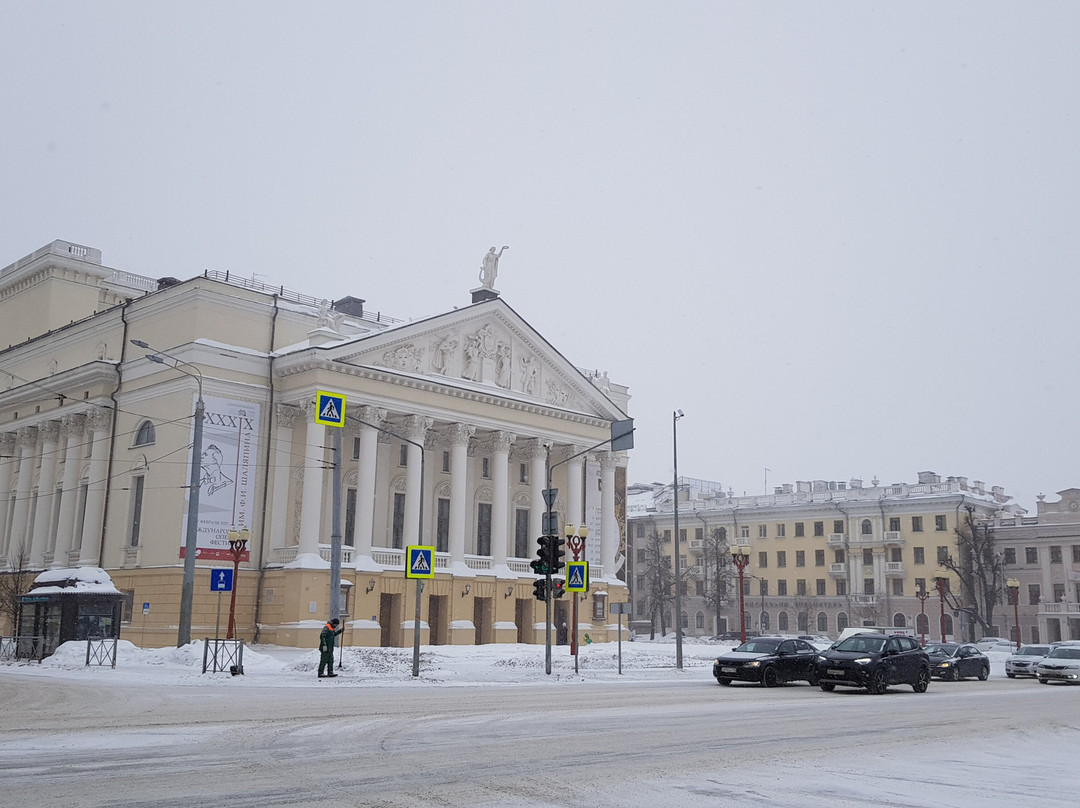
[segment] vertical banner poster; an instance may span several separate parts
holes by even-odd
[[[252,529],[259,433],[260,404],[219,398],[204,397],[205,413],[203,424],[197,542],[197,559],[233,560],[228,539],[229,530]],[[180,558],[185,556],[184,540],[187,528],[186,506],[180,550]],[[250,553],[246,547],[241,560],[248,560]]]

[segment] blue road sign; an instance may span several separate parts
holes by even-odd
[[[434,546],[408,546],[407,552],[406,578],[434,578]]]
[[[231,592],[233,588],[233,574],[234,570],[231,568],[215,568],[211,570],[211,592]]]
[[[316,393],[316,401],[315,422],[324,425],[338,427],[345,427],[345,415],[346,397],[342,394],[337,394],[319,390]]]
[[[588,590],[588,562],[584,561],[572,561],[566,563],[566,590],[572,592],[580,592]]]

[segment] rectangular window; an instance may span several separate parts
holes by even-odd
[[[528,484],[528,466],[524,463],[519,463],[519,484]]]
[[[913,547],[913,563],[917,565],[921,565],[925,564],[925,547]]]
[[[700,542],[703,541],[704,535],[704,528],[695,528],[695,539]]]
[[[902,563],[903,559],[902,556],[902,548],[895,547],[890,549],[890,561],[894,563]]]
[[[862,554],[863,566],[873,566],[873,551],[869,549],[863,549]]]
[[[636,561],[639,563],[646,563],[647,556],[646,555],[646,551],[643,547],[636,550]]]
[[[440,497],[437,501],[436,547],[436,552],[448,552],[448,541],[450,514],[450,499]]]
[[[867,595],[871,595],[875,594],[875,583],[873,578],[865,578],[863,582],[863,593]]]
[[[767,568],[768,553],[764,551],[759,552],[758,567],[761,568]]]
[[[663,542],[667,542],[671,541],[672,535],[670,528],[663,531]]]
[[[1028,584],[1028,605],[1039,605],[1041,597],[1041,590],[1039,584]]]
[[[442,453],[442,466],[441,464],[442,473],[450,473],[451,469],[451,453],[445,449]]]
[[[794,537],[804,537],[805,535],[804,522],[796,522],[794,528]]]
[[[787,596],[787,580],[778,580],[777,583],[777,596]]]
[[[403,467],[407,466],[408,460],[408,446],[405,444],[399,444],[399,466]]]
[[[1027,564],[1038,564],[1038,549],[1035,547],[1027,547],[1025,550],[1025,559]]]
[[[1074,564],[1080,564],[1080,545],[1072,545],[1072,560]]]
[[[947,523],[945,515],[936,515],[935,518],[935,530],[940,532],[941,531],[947,531]]]
[[[822,597],[826,595],[826,579],[817,579],[815,583],[816,585],[816,595]]]
[[[760,525],[758,530],[759,534],[759,538],[767,538],[767,526],[765,524]]]
[[[405,511],[405,493],[394,493],[393,500],[392,533],[392,547],[396,549],[402,549],[403,545],[402,543]]]
[[[695,596],[700,597],[704,596],[704,581],[700,580],[695,580]],[[596,600],[602,600],[597,598]]]
[[[914,581],[916,592],[926,592],[926,582],[925,578],[915,578]]]
[[[815,552],[815,566],[820,567],[825,565],[825,549],[816,549]]]
[[[845,551],[842,549],[834,549],[834,563],[845,563]]]
[[[795,554],[795,561],[796,567],[805,567],[805,551],[801,550],[797,550]]]
[[[769,596],[769,588],[768,581],[764,579],[759,579],[759,595],[765,597]]]
[[[359,437],[354,437],[353,439],[352,460],[358,460],[360,456],[361,441]]]
[[[685,529],[681,528],[680,527],[679,534],[680,541],[685,547],[685,543],[687,539],[687,533]]]
[[[1063,559],[1062,550],[1061,546],[1050,546],[1050,564],[1063,564]]]
[[[141,475],[132,478],[132,503],[130,529],[130,546],[138,548],[141,529],[141,522],[145,476]]]
[[[484,556],[491,556],[492,503],[479,503],[477,513],[477,555]]]
[[[481,477],[484,479],[490,479],[490,459],[487,457],[483,457],[481,460]]]
[[[798,579],[796,583],[796,592],[797,596],[807,596],[807,584],[805,579]]]
[[[890,517],[889,522],[889,531],[894,532],[898,532],[901,530],[899,517]]]
[[[783,537],[787,534],[785,532],[786,530],[786,526],[783,522],[776,525],[776,533],[777,537]]]
[[[743,538],[749,538],[750,532],[749,526],[744,525],[740,527],[740,536]]]
[[[821,521],[814,521],[813,534],[816,537],[824,536],[824,523]]]
[[[844,524],[843,520],[834,520],[833,525],[833,532],[839,534],[844,534]]]
[[[937,564],[943,564],[947,562],[949,558],[949,550],[948,546],[937,546],[936,551]]]
[[[122,608],[121,621],[126,623],[132,620],[134,596],[134,590],[120,590],[123,597],[122,604]]]
[[[903,579],[892,579],[892,594],[895,596],[904,596],[904,583]]]
[[[743,580],[743,592],[744,596],[749,596],[752,594],[750,589],[751,585],[751,579],[747,578]]]
[[[1053,583],[1053,594],[1055,603],[1060,603],[1065,601],[1065,583]]]
[[[346,491],[345,524],[344,543],[348,545],[353,545],[355,529],[357,497],[357,488],[348,488]]]
[[[645,538],[645,523],[638,523],[637,528],[637,538],[641,539]]]
[[[842,579],[836,579],[836,596],[847,596],[847,584],[846,580]]]
[[[786,567],[786,551],[777,551],[777,567]]]
[[[1003,551],[1003,563],[1006,565],[1016,565],[1016,548],[1012,547],[1006,547]]]
[[[922,516],[912,516],[912,532],[922,532],[923,528]]]
[[[529,525],[529,518],[530,514],[528,509],[515,509],[515,556],[519,558],[526,558],[530,556]]]

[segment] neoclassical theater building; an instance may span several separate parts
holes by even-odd
[[[237,637],[264,643],[311,646],[331,607],[331,536],[336,520],[342,537],[340,607],[350,645],[411,646],[416,587],[403,573],[406,546],[433,545],[435,572],[420,595],[423,643],[544,642],[545,604],[535,600],[529,560],[535,556],[550,478],[555,523],[589,527],[583,555],[590,563],[590,588],[580,601],[577,618],[593,639],[613,639],[618,628],[610,604],[627,600],[621,575],[625,529],[626,453],[610,451],[612,424],[627,419],[628,390],[601,373],[577,368],[500,297],[488,272],[457,309],[405,322],[366,310],[364,300],[350,296],[331,302],[211,271],[187,280],[154,279],[105,267],[96,249],[57,240],[0,271],[0,455],[0,569],[8,573],[100,566],[126,598],[122,636],[143,646],[177,642],[191,470],[198,463],[199,497],[192,637],[223,636],[230,602],[212,587],[212,571],[234,568],[229,535],[248,537],[235,580]],[[345,397],[339,453],[330,427],[316,423],[314,404],[319,390]],[[201,398],[205,411],[200,458],[193,458],[194,413]],[[571,620],[567,596],[553,603],[557,626]],[[335,487],[341,511],[334,520]]]

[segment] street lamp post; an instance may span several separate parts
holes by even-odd
[[[162,351],[157,351],[145,357],[150,361],[168,366],[196,380],[198,389],[198,396],[194,416],[186,532],[185,538],[183,576],[178,627],[177,647],[181,647],[190,642],[194,590],[195,562],[197,551],[198,521],[201,474],[201,459],[205,406],[203,396],[203,376],[196,366],[178,359]],[[132,339],[131,343],[145,350],[155,350],[143,340]],[[176,364],[169,366],[163,357],[170,359]],[[190,367],[193,372],[186,370],[182,366]]]
[[[1018,607],[1020,583],[1017,579],[1010,579],[1005,582],[1009,592],[1010,599],[1014,608],[1014,622],[1016,635],[1015,640],[1018,652],[1021,645],[1021,635],[1019,623]]]
[[[674,556],[673,563],[675,587],[676,657],[676,666],[680,671],[683,667],[683,660],[681,607],[682,603],[681,597],[680,554],[679,513],[679,490],[677,464],[677,423],[684,416],[684,412],[680,409],[673,412],[673,462],[674,478],[673,482],[674,506],[674,544],[673,548]]]
[[[926,591],[924,586],[920,586],[919,590],[915,593],[920,602],[920,620],[919,624],[920,636],[920,643],[924,648],[926,644],[926,628],[927,620],[925,612],[925,602],[930,597],[930,593]]]
[[[740,642],[745,644],[746,640],[744,590],[744,571],[750,560],[751,549],[749,546],[731,545],[729,551],[738,573],[739,603]]]
[[[944,574],[940,574],[934,579],[940,600],[940,620],[941,642],[946,642],[946,629],[945,614],[946,592],[948,581]]]
[[[226,639],[235,639],[235,620],[236,594],[238,587],[238,573],[239,565],[247,544],[250,539],[250,531],[245,528],[239,531],[232,530],[228,532],[228,539],[234,564],[233,582],[230,603],[229,619]]]

